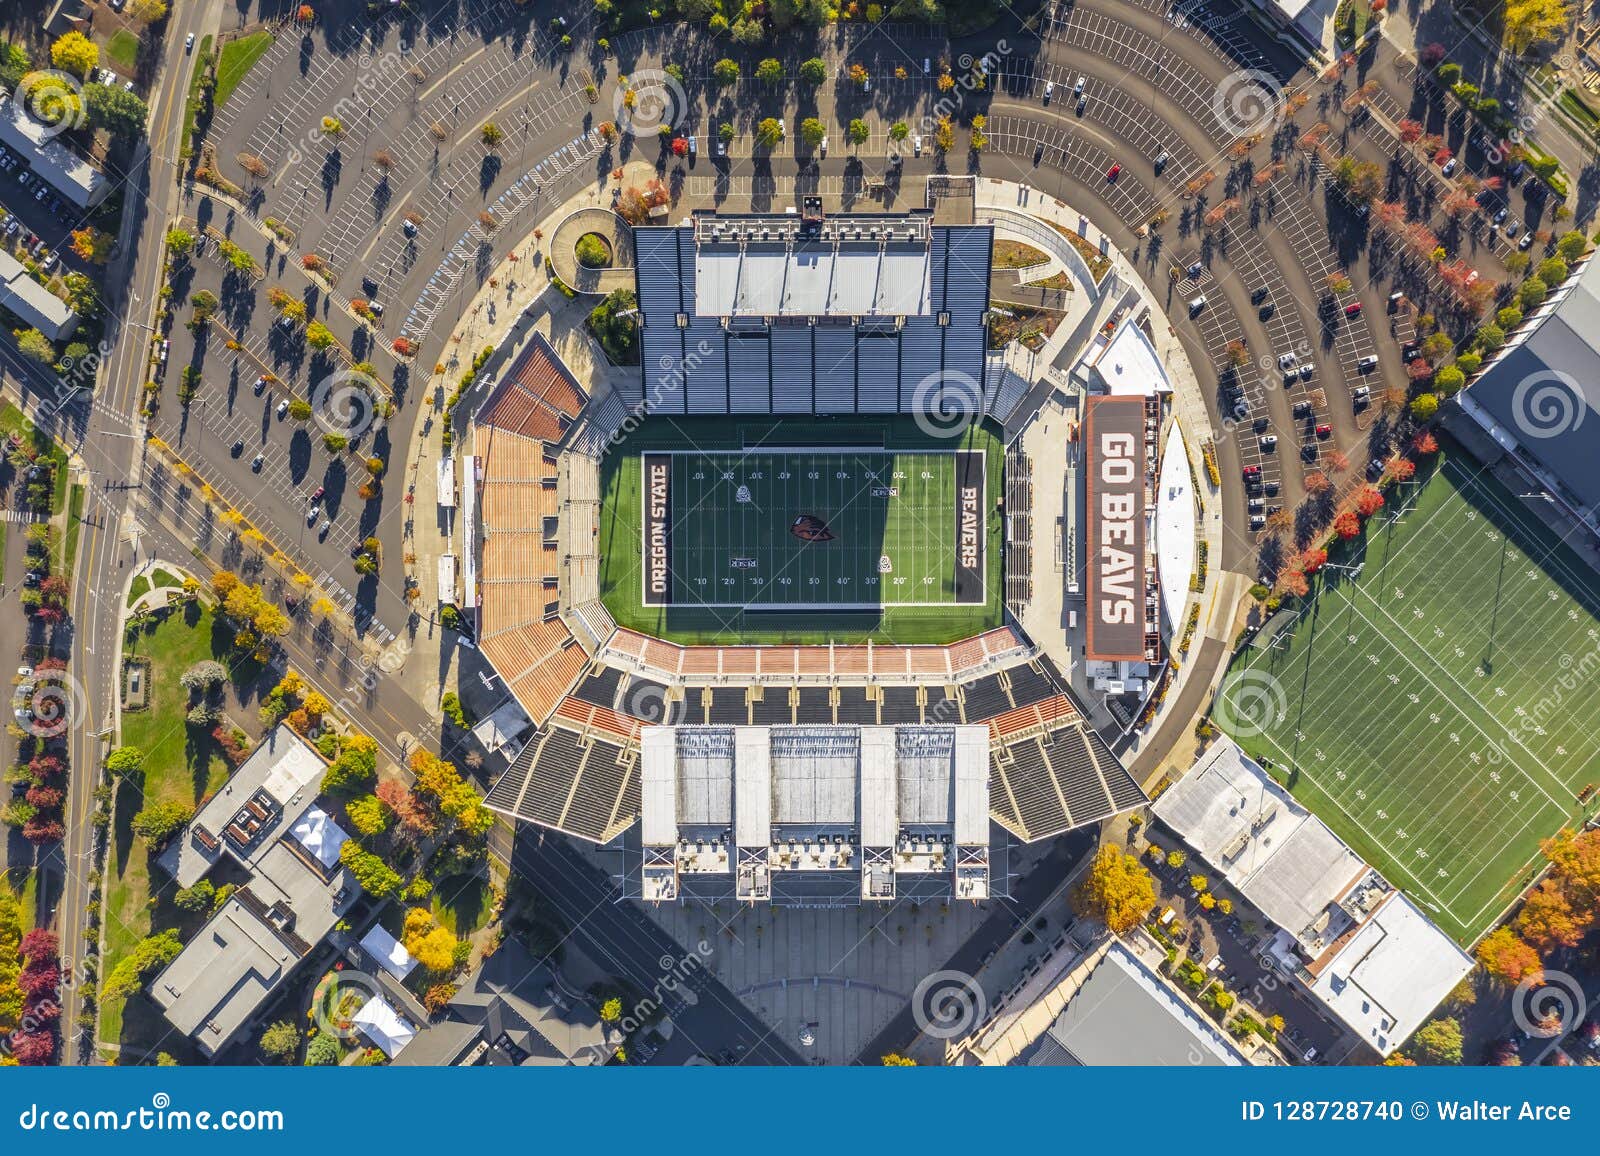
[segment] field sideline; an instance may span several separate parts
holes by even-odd
[[[1298,619],[1272,623],[1236,658],[1213,708],[1216,720],[1339,834],[1465,945],[1486,931],[1539,867],[1539,842],[1583,816],[1576,797],[1599,774],[1600,736],[1593,725],[1600,707],[1600,580],[1464,454],[1446,460],[1428,480],[1407,484],[1371,522],[1354,550],[1337,551]]]

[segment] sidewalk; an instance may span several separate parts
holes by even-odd
[[[459,668],[446,648],[437,609],[441,601],[437,572],[438,558],[458,551],[456,512],[438,507],[438,465],[442,452],[440,437],[448,397],[479,352],[489,347],[498,351],[457,404],[456,417],[464,419],[480,404],[497,375],[534,331],[548,339],[591,399],[610,390],[610,367],[582,324],[600,297],[581,295],[570,300],[553,285],[543,267],[558,226],[579,209],[609,209],[609,187],[585,192],[556,207],[533,226],[467,306],[450,337],[442,373],[431,374],[420,393],[421,419],[415,423],[405,462],[407,516],[403,538],[408,573],[416,578],[420,595],[415,605],[423,624],[422,636],[441,645],[437,663],[410,663],[398,674],[418,702],[434,704],[446,690],[453,689]],[[653,167],[641,161],[628,164],[622,185],[643,183],[656,175]],[[458,441],[452,450],[459,479],[464,446]],[[456,421],[458,433],[466,421]]]

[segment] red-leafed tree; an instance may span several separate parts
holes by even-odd
[[[1334,519],[1333,528],[1336,534],[1342,539],[1347,540],[1355,538],[1360,532],[1360,522],[1353,511],[1343,511]]]
[[[1290,568],[1279,575],[1278,586],[1283,593],[1298,597],[1304,597],[1309,591],[1309,583],[1305,574],[1300,570]]]
[[[1538,952],[1509,928],[1501,926],[1479,943],[1476,953],[1479,961],[1490,976],[1505,983],[1516,984],[1531,976],[1537,981],[1542,975],[1542,964]]]
[[[35,847],[60,842],[64,837],[64,826],[58,818],[43,816],[35,816],[23,826],[23,837]]]
[[[1431,432],[1423,431],[1414,439],[1413,447],[1419,455],[1430,455],[1437,452],[1439,448],[1437,440]]]
[[[29,805],[41,810],[53,810],[61,805],[64,795],[63,791],[57,787],[39,786],[33,786],[26,793],[26,800]]]
[[[1382,493],[1373,486],[1365,486],[1357,494],[1355,503],[1357,511],[1362,518],[1368,518],[1384,505],[1384,499]]]
[[[50,1063],[55,1053],[55,1040],[53,1034],[35,1032],[15,1036],[13,1044],[13,1056],[21,1066],[42,1066]]]
[[[1439,42],[1431,42],[1424,46],[1420,53],[1421,62],[1428,68],[1435,68],[1443,61],[1447,53],[1446,46]]]
[[[688,152],[688,144],[686,139],[682,137],[675,137],[671,143],[671,150],[674,156],[681,157],[686,156]]]
[[[1396,126],[1400,141],[1408,145],[1416,143],[1424,133],[1424,125],[1419,121],[1409,118],[1402,118]]]
[[[42,996],[56,992],[60,986],[61,974],[58,966],[52,961],[42,961],[38,963],[31,963],[20,972],[16,982],[26,996],[35,1000]]]
[[[18,950],[19,957],[25,960],[35,961],[43,959],[57,959],[59,955],[59,938],[55,932],[36,928],[26,933],[21,939]]]
[[[1331,481],[1320,471],[1312,471],[1304,478],[1304,485],[1307,492],[1314,496],[1325,494],[1331,487]]]
[[[1304,551],[1300,558],[1300,566],[1307,575],[1314,574],[1324,566],[1328,559],[1327,550],[1315,546]]]
[[[1350,467],[1350,460],[1347,454],[1339,450],[1334,450],[1327,457],[1328,468],[1335,473],[1347,472]]]
[[[1431,377],[1434,371],[1430,363],[1424,358],[1419,357],[1406,364],[1407,377],[1414,382],[1421,381]]]
[[[1396,458],[1389,465],[1389,471],[1394,478],[1402,481],[1409,480],[1414,476],[1416,469],[1415,463],[1407,458]]]

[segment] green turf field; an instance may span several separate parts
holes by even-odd
[[[856,608],[883,604],[944,605],[959,602],[955,582],[955,457],[940,451],[901,453],[845,449],[764,452],[688,450],[669,456],[674,533],[671,540],[671,603],[680,605]],[[797,536],[793,526],[807,519],[822,528],[826,541]]]
[[[1468,456],[1449,458],[1429,479],[1408,485],[1370,523],[1365,537],[1332,561],[1361,570],[1326,569],[1298,619],[1277,632],[1282,613],[1237,657],[1214,706],[1214,718],[1347,842],[1424,906],[1443,928],[1466,945],[1487,930],[1533,872],[1540,842],[1580,815],[1576,794],[1600,776],[1600,581]]]
[[[683,643],[878,641],[909,643],[948,642],[980,632],[1001,622],[1001,520],[994,503],[1003,489],[1003,448],[992,430],[979,426],[951,439],[929,438],[907,418],[862,424],[859,419],[656,419],[640,428],[604,462],[600,539],[602,600],[619,624]],[[670,588],[646,605],[647,458],[670,473]],[[961,461],[982,489],[975,514],[983,557],[980,576],[958,585],[958,477]],[[794,530],[796,521],[825,528],[826,540],[808,539]]]

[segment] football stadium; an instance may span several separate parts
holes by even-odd
[[[1020,406],[1035,384],[986,351],[994,223],[929,210],[830,217],[809,197],[799,213],[709,214],[632,230],[642,364],[591,395],[542,336],[526,339],[477,405],[461,492],[460,610],[478,648],[511,695],[475,732],[506,763],[487,800],[500,813],[622,852],[624,892],[652,902],[735,900],[810,907],[1006,896],[1013,850],[1142,805],[1147,797],[1107,741],[1128,719],[1105,704],[1147,699],[1166,670],[1167,636],[1186,608],[1195,534],[1191,478],[1138,301],[1116,285],[1082,326],[1095,340],[1080,380],[1036,383],[1068,422],[1055,433]],[[1031,444],[1066,461],[1061,486],[1034,486]],[[1023,625],[1039,578],[1057,588],[1033,629]],[[1155,562],[1159,536],[1184,570],[1168,580]],[[1062,596],[1086,608],[1066,635]],[[1161,473],[1162,444],[1179,445],[1171,478]],[[1034,525],[1046,517],[1058,527],[1055,550]]]

